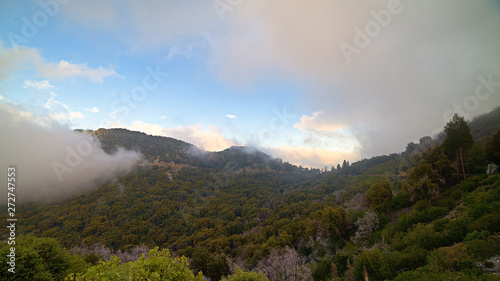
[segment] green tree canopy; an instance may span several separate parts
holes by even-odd
[[[159,250],[156,248],[147,253],[147,259],[144,255],[135,262],[123,263],[115,256],[111,260],[89,268],[83,275],[78,274],[70,276],[68,280],[76,280],[80,281],[91,280],[156,280],[176,281],[180,280],[187,281],[202,281],[203,279],[201,272],[195,276],[192,271],[188,268],[188,259],[185,257],[172,258],[169,250]]]
[[[1,244],[0,253],[4,258],[11,253],[11,248],[15,248],[15,256],[16,260],[15,267],[15,274],[8,271],[9,266],[6,262],[2,262],[0,266],[0,280],[63,280],[68,274],[82,272],[89,266],[85,262],[82,257],[73,254],[61,247],[56,239],[52,238],[39,238],[29,235],[17,237],[15,245],[8,245],[6,241]]]
[[[389,206],[391,198],[392,200],[392,195],[390,183],[386,180],[379,180],[374,183],[366,193],[365,197],[369,204],[371,208],[378,209],[387,209]]]
[[[229,266],[226,259],[225,255],[221,255],[217,256],[214,255],[204,248],[198,247],[194,249],[192,255],[191,268],[203,272],[204,275],[215,281],[221,280],[222,277],[227,276],[230,272]]]
[[[469,127],[467,123],[464,118],[455,114],[449,122],[445,125],[444,130],[446,135],[442,145],[446,154],[451,158],[455,157],[457,162],[457,170],[460,162],[464,179],[466,178],[463,157],[464,152],[472,147],[474,143],[474,140]]]
[[[430,204],[431,200],[437,198],[439,195],[439,183],[441,179],[440,175],[433,169],[431,164],[425,162],[416,166],[410,170],[409,175],[407,179],[411,187],[410,190],[412,197],[412,201],[423,200]]]

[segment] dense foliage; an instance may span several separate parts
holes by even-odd
[[[99,138],[109,153],[118,146],[140,150],[145,156],[146,161],[130,173],[104,185],[90,193],[60,202],[23,205],[18,213],[20,234],[35,234],[24,239],[48,239],[57,250],[55,256],[66,255],[65,262],[53,267],[50,260],[33,257],[31,268],[40,268],[47,280],[62,280],[71,272],[76,280],[117,279],[132,276],[154,279],[174,272],[186,280],[198,280],[200,273],[213,280],[362,280],[366,274],[373,280],[453,280],[462,278],[468,280],[498,280],[487,272],[499,267],[490,258],[500,255],[500,175],[486,175],[489,160],[484,151],[496,151],[499,134],[476,136],[477,130],[470,128],[476,140],[488,138],[485,142],[467,143],[460,164],[445,142],[427,137],[421,139],[419,144],[410,143],[404,153],[366,159],[350,165],[347,161],[328,171],[298,167],[249,148],[235,147],[216,153],[203,152],[188,144],[169,138],[156,137],[120,129],[90,132]],[[20,253],[39,253],[39,248],[22,250],[22,247],[35,247],[39,242],[20,245]],[[173,258],[168,250],[153,250],[140,259],[140,244],[147,248],[171,249]],[[124,259],[112,258],[111,252],[126,253],[137,258]],[[4,239],[8,232],[2,228],[0,234]]]
[[[160,251],[156,248],[147,253],[147,259],[144,255],[134,262],[123,263],[115,256],[110,260],[94,266],[90,268],[83,274],[72,274],[67,278],[70,280],[82,281],[91,280],[117,281],[124,280],[145,280],[186,281],[202,281],[203,277],[201,273],[195,276],[192,271],[188,268],[188,260],[184,257],[172,258],[168,250]]]
[[[0,280],[21,280],[19,281],[32,280],[46,281],[53,280],[63,280],[68,274],[81,272],[86,270],[90,265],[79,255],[72,254],[71,252],[62,248],[56,239],[52,238],[38,238],[31,236],[27,236],[17,237],[15,245],[10,245],[3,241],[0,248],[0,254],[3,258],[11,254],[10,248],[15,248],[14,254],[16,259],[15,273],[8,272],[8,268],[12,268],[5,262],[0,263]]]

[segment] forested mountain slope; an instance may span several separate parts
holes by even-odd
[[[67,249],[78,247],[77,253],[85,253],[86,265],[81,266],[80,273],[97,260],[107,258],[103,251],[136,251],[138,245],[144,244],[148,248],[168,248],[176,255],[190,258],[190,268],[214,280],[218,280],[234,271],[236,266],[248,271],[260,271],[270,280],[350,280],[362,280],[364,267],[371,280],[456,280],[498,280],[495,276],[483,272],[497,270],[500,265],[490,259],[500,254],[500,176],[484,174],[488,163],[500,164],[486,152],[498,150],[499,133],[487,135],[490,129],[496,114],[478,123],[470,122],[471,131],[489,140],[465,149],[464,174],[457,167],[457,159],[446,153],[446,143],[429,145],[429,149],[366,159],[340,169],[322,172],[318,169],[304,169],[271,157],[252,148],[234,147],[221,152],[204,152],[182,141],[119,129],[88,131],[98,137],[106,151],[111,152],[118,147],[142,151],[146,160],[130,173],[100,187],[92,192],[59,202],[21,205],[17,214],[19,234],[58,239],[58,243]],[[3,240],[8,236],[8,230],[4,228],[0,231]],[[296,277],[283,279],[285,275]],[[5,211],[0,218],[6,219]]]

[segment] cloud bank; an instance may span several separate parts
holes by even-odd
[[[403,150],[406,143],[431,134],[442,128],[451,116],[450,112],[473,116],[489,111],[500,104],[500,32],[500,8],[497,1],[489,0],[400,1],[392,0],[382,1],[282,0],[228,1],[231,7],[223,12],[214,8],[212,1],[94,1],[82,3],[74,2],[62,8],[66,19],[86,28],[97,28],[112,32],[133,50],[139,52],[154,49],[164,50],[166,58],[175,50],[200,48],[212,74],[221,82],[230,87],[252,87],[266,80],[289,81],[299,89],[301,99],[310,113],[302,120],[303,126],[312,118],[323,118],[322,124],[342,125],[350,130],[361,145],[359,155],[365,157]],[[326,116],[314,116],[315,112],[327,112]]]
[[[313,112],[327,112],[322,124],[341,124],[351,129],[361,145],[360,155],[369,156],[401,151],[406,143],[432,133],[437,128],[441,129],[450,116],[448,110],[464,103],[468,97],[474,96],[481,79],[490,77],[496,87],[487,98],[464,105],[464,113],[475,115],[489,111],[500,103],[500,68],[500,48],[500,12],[491,1],[369,1],[317,1],[245,1],[227,19],[227,32],[213,39],[212,61],[221,81],[228,83],[246,84],[256,83],[266,75],[292,80],[301,89],[302,99]],[[343,42],[357,47],[359,52],[349,55],[350,62],[341,48]],[[390,4],[398,4],[397,13],[388,13]],[[389,15],[382,26],[377,19],[383,15]],[[355,45],[358,40],[364,36],[366,43]],[[481,94],[487,95],[487,88],[483,87]],[[309,118],[303,118],[301,123],[305,124]]]
[[[126,173],[140,161],[142,156],[138,152],[121,150],[109,155],[102,150],[97,139],[88,135],[69,130],[55,123],[47,123],[48,118],[37,118],[15,106],[0,103],[0,142],[1,166],[5,172],[0,174],[1,182],[7,182],[7,167],[16,166],[16,202],[22,202],[57,199],[63,197],[86,192],[107,181]],[[7,202],[5,192],[1,196],[3,202]]]

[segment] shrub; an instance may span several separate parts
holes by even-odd
[[[466,236],[469,230],[469,225],[472,220],[470,217],[465,216],[461,216],[457,218],[449,221],[445,226],[443,230],[443,236],[445,237],[447,246],[453,244],[451,243],[456,243],[462,241]]]
[[[443,232],[441,231],[445,230],[445,226],[451,221],[448,219],[438,219],[433,222],[433,224],[434,230],[438,232]]]
[[[435,232],[431,226],[421,224],[417,224],[404,235],[401,241],[395,243],[394,248],[397,249],[402,249],[409,246],[414,245],[424,249],[429,250],[442,246],[446,245],[446,239],[439,233]]]
[[[417,246],[412,246],[407,248],[401,252],[394,252],[390,259],[390,264],[392,272],[400,272],[413,270],[420,267],[425,266],[427,262],[426,259],[429,252]]]
[[[186,257],[172,258],[169,250],[159,250],[156,248],[147,253],[147,257],[144,255],[135,262],[121,263],[119,259],[115,256],[110,260],[89,268],[84,274],[70,275],[67,279],[80,281],[91,280],[159,280],[174,281],[178,280],[189,281],[202,281],[203,277],[200,272],[196,277],[188,267],[188,261]]]
[[[467,259],[470,259],[470,255],[468,254],[464,245],[456,245],[451,247],[443,247],[432,251],[428,257],[428,267],[432,272],[453,271],[458,271],[460,262],[462,262]]]
[[[429,207],[422,211],[414,211],[409,214],[401,214],[398,218],[396,229],[400,231],[405,231],[409,228],[418,223],[430,222],[439,217],[445,215],[448,211],[448,209],[443,207]]]
[[[482,186],[488,185],[492,185],[494,182],[496,178],[497,177],[491,176],[487,176],[483,178],[482,178],[479,184]]]
[[[406,208],[412,206],[412,203],[410,199],[410,195],[408,194],[404,194],[403,192],[399,192],[398,195],[394,196],[391,200],[391,207],[394,209],[399,209]]]
[[[458,261],[457,264],[457,268],[461,271],[466,271],[472,269],[477,269],[477,267],[475,263],[470,259],[463,259],[465,260]]]
[[[471,230],[485,230],[490,232],[491,233],[500,232],[500,212],[495,212],[497,213],[492,213],[484,215],[472,223],[470,227]]]
[[[488,202],[484,202],[479,203],[479,202],[472,206],[470,207],[469,212],[470,216],[471,216],[475,219],[477,219],[486,214],[491,213],[494,207],[494,205]]]
[[[365,267],[368,273],[369,279],[375,281],[380,280],[391,279],[395,276],[390,268],[390,260],[389,256],[381,252],[377,249],[363,251],[356,259],[354,266],[354,274],[358,280],[363,280],[363,267]]]
[[[484,240],[489,237],[490,233],[488,231],[484,230],[480,232],[476,230],[475,230],[472,232],[467,234],[464,240],[464,242],[476,240]]]
[[[331,261],[327,259],[325,259],[319,261],[310,263],[309,265],[311,269],[311,273],[313,280],[327,280],[331,277],[332,265]]]
[[[429,203],[425,200],[420,200],[416,202],[413,206],[414,210],[419,211],[423,211],[427,208],[429,207]]]
[[[500,252],[500,237],[494,236],[495,237],[490,237],[486,239],[481,240],[477,240],[477,239],[464,242],[467,248],[467,252],[471,255],[476,259],[486,259],[496,255]]]
[[[460,184],[460,191],[468,193],[473,191],[477,188],[479,180],[479,178],[477,177],[471,177],[467,179],[462,181]]]
[[[71,273],[84,272],[88,265],[79,255],[73,255],[68,251],[61,247],[56,239],[52,238],[39,238],[32,236],[19,236],[16,240],[15,251],[16,263],[15,270],[15,274],[8,272],[9,265],[3,261],[0,266],[0,280],[63,280],[65,276]],[[3,258],[10,254],[10,248],[13,246],[3,242],[0,247],[0,254]]]
[[[390,183],[386,180],[379,180],[373,184],[366,192],[365,197],[370,206],[375,209],[380,210],[387,210],[390,206],[391,201],[392,197],[391,187]]]

